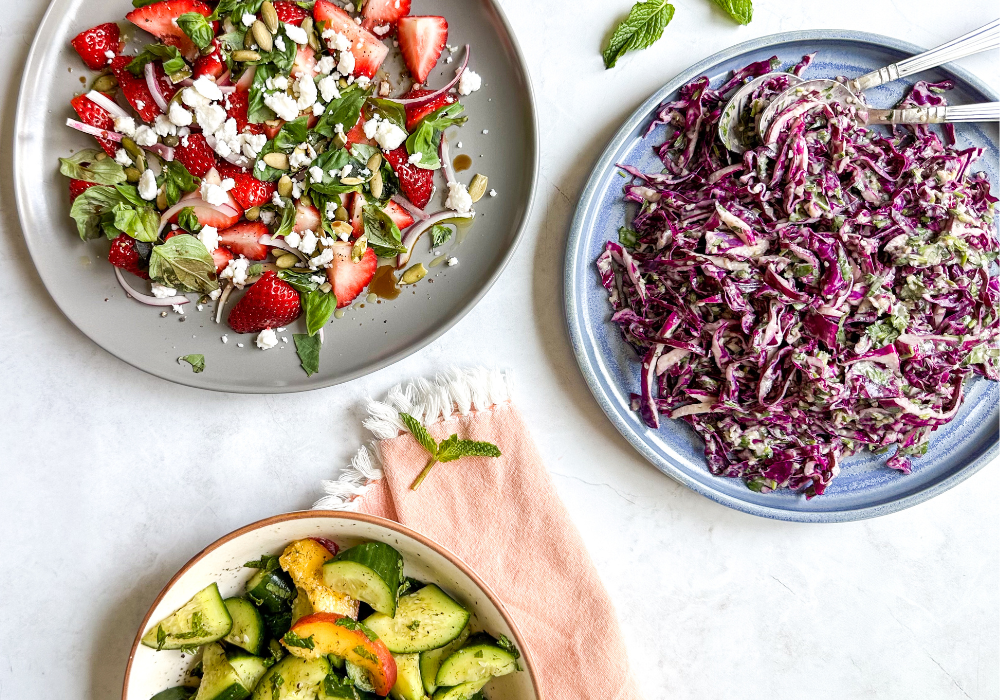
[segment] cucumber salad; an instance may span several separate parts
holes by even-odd
[[[305,330],[293,342],[307,375],[317,372],[324,327],[376,280],[391,278],[392,299],[401,285],[417,284],[429,273],[422,263],[410,264],[415,245],[425,232],[437,257],[430,264],[459,262],[442,251],[459,226],[467,227],[475,217],[474,205],[488,192],[488,177],[477,173],[467,184],[458,180],[445,131],[468,121],[461,99],[480,89],[483,79],[469,68],[470,48],[448,45],[448,22],[443,16],[410,16],[410,0],[383,0],[338,4],[325,0],[135,0],[125,19],[156,41],[128,54],[121,28],[111,21],[81,32],[70,42],[88,68],[99,72],[87,90],[70,100],[75,116],[66,125],[95,138],[96,145],[60,159],[60,172],[69,178],[71,213],[83,241],[106,238],[112,241],[108,258],[122,287],[135,301],[181,314],[214,306],[215,323],[222,323],[231,292],[246,290],[228,312],[227,325],[237,334],[254,333],[256,347],[266,350],[288,341],[283,328],[303,316]],[[391,76],[386,61],[397,48],[405,69]],[[427,87],[433,70],[444,75],[442,87]]]
[[[223,599],[216,582],[201,590],[175,612],[153,625],[142,638],[142,644],[158,651],[179,650],[198,659],[189,672],[190,682],[158,693],[151,700],[316,700],[371,700],[388,697],[398,700],[485,700],[484,689],[492,678],[519,671],[519,652],[508,638],[474,630],[471,613],[436,585],[404,576],[403,558],[392,546],[379,542],[367,542],[341,551],[336,543],[321,537],[292,541],[280,556],[264,555],[244,566],[257,570],[246,583],[244,595]]]

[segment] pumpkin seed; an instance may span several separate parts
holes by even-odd
[[[142,174],[140,170],[134,167],[127,167],[124,171],[126,178],[129,183],[137,183],[140,179]]]
[[[226,17],[223,21],[223,34],[229,34],[235,32],[236,28],[232,21],[231,17]]]
[[[352,248],[352,252],[351,253],[353,262],[357,263],[361,261],[365,254],[367,249],[367,237],[363,234],[355,243]]]
[[[335,221],[347,221],[349,217],[347,210],[342,205],[336,209],[334,217]]]
[[[279,180],[277,186],[278,193],[283,197],[288,197],[292,194],[293,188],[293,184],[291,178],[284,174]]]
[[[287,171],[289,168],[289,160],[287,155],[283,153],[275,151],[267,154],[263,156],[264,162],[269,166],[278,170]]]
[[[260,8],[262,19],[268,30],[273,34],[277,32],[279,27],[279,19],[271,0],[265,0],[262,4]]]
[[[97,77],[92,84],[92,89],[99,92],[108,93],[115,91],[118,86],[118,81],[114,75],[107,74]]]
[[[309,46],[317,53],[320,51],[321,47],[319,40],[314,29],[313,17],[306,17],[300,26],[306,33]]]
[[[273,48],[274,44],[272,34],[261,20],[256,20],[251,28],[254,38],[261,50],[265,52],[270,52]]]
[[[293,267],[300,259],[293,253],[286,253],[277,258],[275,263],[278,268],[285,269]]]
[[[336,134],[333,141],[337,148],[342,148],[346,147],[347,143],[346,136],[343,134]]]
[[[102,152],[101,152],[96,155],[95,159],[99,162],[100,161],[102,161],[108,157],[106,153]]]
[[[312,206],[311,198],[307,194],[303,193],[299,198],[299,201],[305,206]]]
[[[469,187],[469,193],[473,202],[477,202],[485,195],[488,184],[488,178],[481,174],[476,174],[472,180]]]
[[[142,149],[137,145],[133,139],[127,136],[123,136],[121,140],[121,144],[128,154],[134,159],[136,159],[142,155]]]
[[[372,195],[377,199],[381,199],[383,192],[383,179],[379,170],[375,170],[373,175],[369,183]]]
[[[244,48],[249,50],[256,48],[253,33],[248,29],[244,34]]]
[[[248,208],[244,213],[245,218],[250,221],[256,221],[260,216],[260,207],[255,207]]]
[[[232,57],[234,61],[241,62],[255,62],[260,60],[261,56],[258,52],[250,50],[240,50],[233,52]]]
[[[341,179],[342,184],[350,186],[361,185],[364,181],[364,179],[352,176]]]
[[[180,144],[180,139],[175,135],[169,135],[163,138],[164,145],[171,147],[176,147]]]
[[[325,282],[318,288],[324,293],[328,293],[332,290],[332,286],[329,282]],[[334,313],[337,318],[342,318],[344,314],[342,309]],[[340,315],[336,316],[337,313],[340,313]]]
[[[417,263],[406,270],[400,278],[400,283],[407,285],[417,283],[427,275],[428,271],[424,266],[423,263]]]
[[[380,153],[376,153],[368,160],[366,165],[369,170],[373,172],[377,171],[380,167],[382,162],[382,156]]]
[[[330,229],[336,234],[341,235],[350,235],[353,231],[353,227],[345,221],[335,221],[330,225]]]
[[[156,204],[157,208],[161,211],[167,209],[168,202],[166,196],[165,191],[161,188],[157,195],[156,200]]]

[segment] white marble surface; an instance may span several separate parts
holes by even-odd
[[[431,374],[455,362],[512,366],[518,375],[519,405],[533,426],[542,453],[617,605],[635,668],[649,700],[664,698],[888,698],[995,699],[1000,697],[998,471],[995,463],[950,492],[917,508],[873,521],[831,526],[771,522],[725,509],[671,482],[635,454],[599,411],[577,370],[563,326],[561,300],[562,252],[573,204],[594,159],[619,123],[647,95],[688,65],[726,46],[755,36],[811,27],[847,27],[881,32],[931,47],[997,15],[996,0],[788,2],[758,0],[753,25],[737,29],[705,0],[682,0],[662,42],[622,61],[614,72],[603,72],[598,51],[605,32],[630,4],[627,0],[503,1],[532,68],[539,109],[543,161],[537,203],[525,240],[500,284],[445,337],[402,363],[345,386],[288,397],[222,395],[171,385],[123,364],[82,336],[57,310],[34,273],[17,224],[11,176],[0,178],[0,323],[3,329],[0,375],[0,700],[36,698],[112,698],[118,695],[133,631],[159,589],[185,560],[215,538],[254,519],[311,505],[320,479],[332,476],[360,444],[362,401],[407,377]],[[5,3],[0,22],[1,163],[8,174],[18,74],[45,3]],[[965,59],[962,64],[1000,89],[997,55]]]

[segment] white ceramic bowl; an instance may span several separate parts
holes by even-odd
[[[201,589],[215,581],[224,597],[244,594],[244,585],[254,572],[242,566],[264,554],[280,554],[290,541],[313,536],[329,538],[345,548],[364,541],[383,541],[398,550],[403,557],[405,574],[420,580],[437,584],[473,613],[474,626],[496,635],[503,634],[514,641],[521,653],[522,671],[491,681],[487,689],[490,700],[538,700],[541,696],[528,650],[513,621],[495,594],[469,567],[452,553],[423,536],[395,522],[373,516],[333,511],[304,511],[275,516],[244,527],[221,538],[196,555],[167,583],[148,611],[135,638],[126,670],[122,700],[149,700],[154,694],[182,682],[192,661],[179,651],[156,651],[140,644],[140,639],[148,629],[182,605]]]

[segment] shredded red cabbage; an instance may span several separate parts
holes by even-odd
[[[632,403],[648,426],[658,428],[661,415],[686,420],[704,440],[709,469],[715,475],[743,478],[751,489],[764,492],[786,487],[819,496],[838,473],[840,460],[866,447],[879,452],[898,446],[886,466],[910,473],[910,457],[926,453],[931,431],[954,418],[962,402],[964,380],[975,374],[1000,380],[1000,322],[993,198],[986,174],[971,169],[982,149],[956,147],[951,128],[942,136],[927,127],[865,128],[857,125],[855,107],[826,103],[809,93],[777,115],[760,145],[739,157],[726,151],[716,133],[726,95],[777,64],[775,58],[744,67],[716,91],[704,76],[680,88],[678,100],[664,104],[650,128],[667,125],[668,139],[656,149],[665,169],[654,174],[622,166],[632,177],[624,198],[639,205],[630,227],[620,229],[620,242],[609,241],[596,264],[622,334],[641,357],[641,388]],[[901,106],[942,104],[950,84],[917,82]],[[762,105],[783,86],[777,79],[756,96]]]

